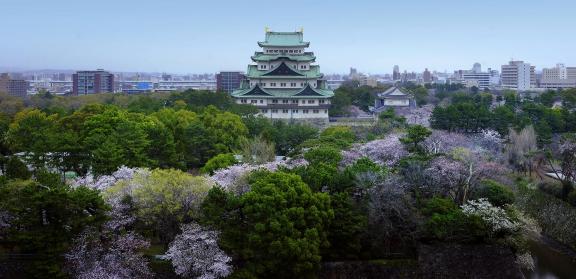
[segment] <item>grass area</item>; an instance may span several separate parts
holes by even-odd
[[[152,257],[157,255],[161,255],[165,253],[166,251],[164,245],[158,244],[151,244],[149,248],[144,251],[144,255]]]

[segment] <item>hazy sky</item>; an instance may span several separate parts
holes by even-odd
[[[0,67],[15,67],[27,69],[89,69],[102,68],[114,71],[150,71],[184,73],[216,72],[222,70],[245,70],[252,54],[258,49],[256,42],[263,39],[266,25],[275,31],[294,31],[303,26],[305,39],[310,42],[324,73],[341,73],[353,66],[363,73],[389,73],[397,63],[401,70],[422,71],[426,68],[439,71],[470,68],[474,62],[480,62],[484,68],[490,67],[497,68],[511,58],[528,61],[539,69],[562,62],[576,67],[576,0],[485,0],[477,1],[457,0],[331,1],[269,0],[265,1],[123,0],[0,0]]]

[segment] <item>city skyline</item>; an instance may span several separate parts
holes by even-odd
[[[440,72],[469,68],[477,61],[485,68],[498,69],[512,58],[530,63],[540,69],[560,63],[576,66],[576,38],[569,36],[576,21],[570,14],[576,4],[570,1],[550,1],[545,4],[534,1],[484,1],[480,3],[463,3],[456,1],[396,3],[387,4],[374,1],[361,1],[353,3],[307,3],[300,1],[291,1],[291,7],[307,6],[296,13],[260,13],[251,10],[257,7],[273,10],[290,7],[273,5],[263,1],[212,3],[188,3],[184,1],[173,1],[159,5],[151,1],[102,1],[91,3],[63,0],[48,3],[28,0],[2,0],[5,14],[0,20],[9,43],[0,44],[0,67],[26,70],[45,69],[93,70],[99,68],[119,72],[211,73],[228,70],[246,71],[246,57],[253,54],[255,41],[261,40],[265,26],[275,31],[294,31],[304,27],[304,39],[312,42],[310,50],[324,54],[317,62],[322,64],[325,73],[346,73],[351,66],[365,73],[391,73],[393,65],[399,65],[401,72],[423,72],[425,68]],[[556,38],[551,43],[543,38]]]

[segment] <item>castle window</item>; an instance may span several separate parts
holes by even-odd
[[[287,104],[288,102],[288,100],[282,100],[283,105],[284,104]]]
[[[317,114],[318,112],[319,114],[319,110],[313,110],[313,113]]]
[[[272,113],[277,113],[278,112],[275,108],[274,110],[273,108]]]
[[[308,114],[309,110],[306,109],[304,110],[303,111],[304,114]]]
[[[261,112],[263,113],[267,113],[268,112],[267,109],[262,109]]]
[[[243,99],[242,98],[241,103],[247,103],[247,100],[245,99]]]
[[[278,100],[277,99],[273,99],[272,102],[273,104],[277,104],[278,102]]]
[[[324,104],[325,102],[325,100],[319,100],[319,104]]]
[[[289,110],[285,109],[281,112],[285,113],[289,113]]]
[[[296,109],[291,111],[293,112],[291,113],[298,113],[298,110]]]
[[[313,104],[316,102],[313,100],[308,100],[308,104]]]

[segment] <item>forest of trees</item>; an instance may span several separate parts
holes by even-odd
[[[47,94],[26,100],[0,99],[2,171],[0,178],[0,255],[0,269],[9,257],[19,255],[18,263],[26,267],[12,274],[25,278],[309,278],[321,277],[325,262],[377,262],[386,267],[413,269],[417,277],[427,277],[420,256],[422,245],[447,245],[500,247],[512,261],[501,260],[511,267],[534,268],[527,241],[531,232],[540,230],[568,246],[576,249],[576,195],[572,185],[576,174],[576,143],[568,124],[574,112],[544,104],[543,97],[530,101],[507,96],[505,105],[494,108],[488,95],[449,94],[450,105],[435,109],[431,129],[418,125],[409,125],[392,111],[384,112],[372,126],[353,127],[331,126],[321,130],[301,123],[275,122],[253,115],[253,107],[235,104],[227,94],[193,91],[172,94],[124,95],[103,94],[94,96],[64,98]],[[543,138],[539,125],[543,121],[552,126],[558,110],[563,124],[551,130],[553,137]],[[511,109],[512,120],[493,125],[497,109]],[[488,268],[478,271],[462,258],[462,270],[474,270],[476,276],[490,277],[495,271]],[[563,176],[560,181],[537,176],[547,165]],[[18,109],[4,104],[17,101]],[[276,155],[287,156],[286,160],[275,160]],[[473,106],[472,112],[458,106]]]

